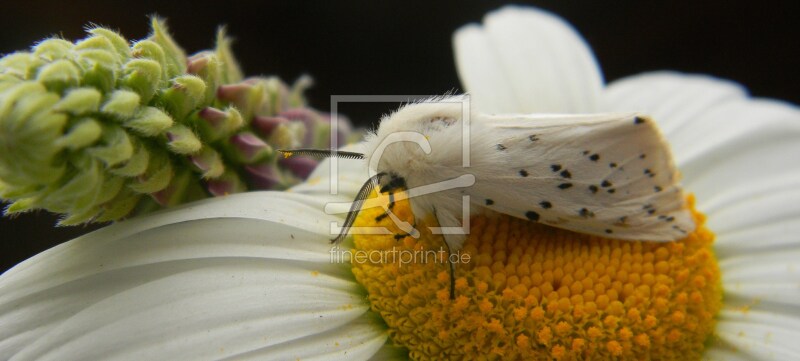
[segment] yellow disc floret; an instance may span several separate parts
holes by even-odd
[[[642,360],[646,359],[681,360],[700,359],[705,342],[715,326],[714,316],[720,308],[722,295],[719,270],[711,247],[714,236],[704,225],[704,216],[694,212],[698,228],[682,240],[666,243],[613,240],[566,231],[503,215],[476,216],[471,219],[470,233],[463,248],[449,257],[455,265],[455,299],[451,299],[448,254],[441,236],[431,234],[425,224],[416,224],[421,238],[406,237],[398,241],[393,234],[354,235],[356,249],[352,264],[356,279],[367,289],[373,310],[383,316],[394,344],[407,348],[413,359],[467,358],[474,359],[553,359],[558,360],[609,359]],[[364,209],[356,222],[355,227],[385,227],[390,231],[402,234],[390,217],[378,217],[385,211],[380,208]],[[397,219],[414,223],[408,201],[398,201],[392,209]]]

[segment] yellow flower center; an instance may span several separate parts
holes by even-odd
[[[412,359],[470,358],[537,359],[575,360],[582,359],[700,359],[705,341],[712,333],[722,297],[719,269],[711,247],[714,236],[704,225],[704,215],[694,211],[698,228],[682,240],[667,243],[612,240],[558,229],[504,215],[472,217],[470,233],[462,250],[455,257],[455,299],[451,301],[448,256],[441,236],[431,234],[425,224],[416,224],[421,233],[419,240],[409,237],[397,241],[393,235],[355,234],[352,267],[355,278],[367,289],[372,309],[381,315],[388,326],[390,337],[396,345],[407,348]],[[402,234],[390,217],[380,217],[383,208],[364,209],[355,223],[356,227],[386,227],[389,231]],[[411,222],[413,218],[407,200],[395,203],[393,211],[399,219]],[[694,210],[694,200],[689,196],[689,204]]]

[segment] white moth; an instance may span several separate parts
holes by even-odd
[[[345,222],[342,233],[332,241],[339,242],[346,235],[364,201],[377,184],[381,192],[390,192],[408,187],[413,214],[418,220],[432,214],[442,227],[461,227],[464,195],[469,195],[471,213],[493,211],[577,232],[625,240],[668,241],[679,239],[694,230],[695,225],[678,182],[679,174],[674,164],[668,145],[651,118],[635,113],[592,114],[588,115],[469,114],[469,140],[463,140],[464,117],[461,97],[438,98],[410,104],[383,118],[376,132],[369,135],[364,145],[373,176],[362,187]],[[474,185],[430,192],[414,192],[434,184],[443,184],[466,175],[474,176]],[[444,233],[445,240],[452,253],[462,247],[465,235]],[[462,141],[469,141],[469,167],[463,165]],[[338,152],[338,156],[357,157],[361,154]],[[297,155],[324,151],[296,150]]]

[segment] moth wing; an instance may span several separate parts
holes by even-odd
[[[667,144],[653,120],[642,114],[560,115],[473,115],[471,131],[471,164],[469,170],[476,175],[476,184],[466,190],[474,203],[499,212],[582,233],[632,240],[668,241],[681,238],[696,227],[679,183],[679,175]]]

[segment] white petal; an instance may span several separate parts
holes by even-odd
[[[327,222],[338,218],[323,215],[319,209],[324,201],[318,197],[264,192],[219,198],[117,224],[56,247],[25,262],[0,277],[0,359],[61,359],[66,355],[75,359],[119,358],[130,359],[217,359],[255,352],[296,352],[289,346],[294,340],[307,339],[309,343],[302,355],[340,353],[350,346],[365,358],[378,349],[386,337],[384,326],[371,320],[363,290],[352,278],[348,265],[331,262]],[[339,334],[339,347],[327,347],[331,338]]]
[[[469,25],[456,32],[453,41],[459,75],[465,88],[472,96],[473,107],[483,112],[494,113],[578,113],[595,111],[603,81],[600,71],[589,47],[571,26],[560,18],[548,12],[526,7],[509,6],[486,15],[483,26]]]
[[[246,354],[235,355],[235,360],[365,360],[383,355],[381,351],[386,345],[386,341],[388,336],[386,332],[375,332],[376,326],[383,321],[363,317],[355,321],[348,323],[341,327],[282,344],[253,351]]]
[[[712,361],[750,361],[753,359],[747,355],[737,351],[723,346],[718,342],[706,347],[703,356],[703,360]]]
[[[746,98],[746,90],[738,84],[704,75],[692,75],[666,71],[660,71],[630,76],[610,83],[602,93],[601,110],[610,112],[631,111],[641,111],[652,115],[675,149],[676,155],[681,155],[684,149],[675,146],[674,141],[681,141],[680,137],[675,135],[685,124],[697,121],[697,117],[711,107],[730,100]]]
[[[701,195],[699,201],[705,202],[737,186],[753,187],[755,180],[784,178],[783,174],[797,170],[800,160],[792,155],[800,153],[800,111],[794,106],[773,101],[748,98],[738,85],[706,76],[688,75],[663,72],[642,75],[628,78],[612,83],[604,94],[605,110],[624,111],[644,111],[654,116],[671,144],[688,189]]]
[[[715,246],[718,257],[723,259],[738,255],[751,255],[763,253],[776,253],[800,249],[800,177],[793,175],[784,179],[766,180],[750,188],[743,186],[732,189],[723,196],[715,198],[718,202],[707,202],[705,207],[710,215],[707,225],[719,236]]]
[[[714,347],[732,349],[744,359],[771,360],[795,360],[800,359],[800,345],[797,341],[800,337],[800,319],[794,316],[780,313],[753,311],[722,310],[720,314],[715,333],[719,337],[722,344]]]
[[[723,287],[725,294],[725,305],[735,307],[741,307],[757,304],[759,308],[778,308],[791,314],[800,315],[800,253],[800,246],[793,249],[770,253],[752,254],[741,254],[720,260],[719,264],[723,279]]]

